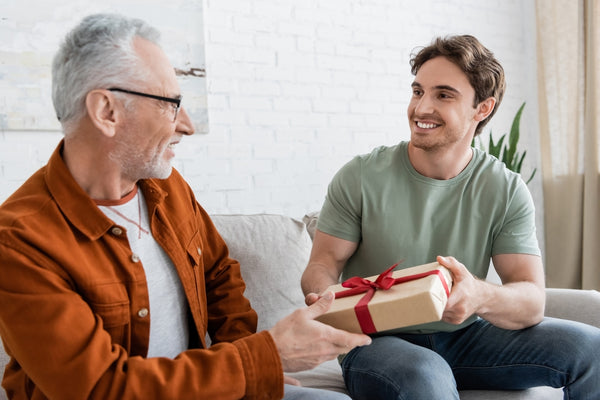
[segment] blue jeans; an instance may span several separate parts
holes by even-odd
[[[600,399],[600,329],[573,321],[545,318],[540,324],[523,330],[505,330],[494,326],[482,319],[463,329],[452,333],[443,332],[432,334],[404,334],[376,337],[371,345],[353,349],[341,362],[345,383],[353,399],[358,400],[394,399],[405,400],[459,399],[458,390],[476,389],[485,390],[516,390],[539,386],[550,386],[563,389],[565,399]]]

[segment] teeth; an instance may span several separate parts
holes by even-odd
[[[416,125],[420,128],[427,129],[431,129],[436,127],[438,125],[431,123],[427,123],[417,122]]]

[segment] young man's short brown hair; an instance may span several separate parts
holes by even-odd
[[[466,75],[475,92],[474,107],[489,97],[495,98],[496,102],[494,109],[487,118],[479,123],[475,131],[475,136],[481,133],[482,129],[495,113],[503,97],[506,84],[503,68],[490,50],[485,47],[474,37],[470,35],[462,35],[458,36],[450,36],[443,38],[437,37],[430,45],[419,50],[410,60],[411,73],[415,76],[425,62],[436,57],[442,56],[458,66]]]

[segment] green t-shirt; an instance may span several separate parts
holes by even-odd
[[[456,177],[446,180],[431,179],[420,174],[414,169],[408,158],[408,141],[391,147],[379,147],[369,154],[355,157],[336,174],[329,186],[327,195],[316,227],[327,234],[358,243],[358,247],[345,266],[342,278],[377,275],[396,262],[404,260],[398,269],[434,262],[437,255],[454,256],[479,278],[486,279],[491,255],[516,253],[540,255],[536,234],[534,205],[526,185],[518,174],[511,172],[497,159],[478,149],[473,149],[473,157],[465,169]],[[452,331],[463,327],[475,320],[475,315],[460,326],[439,322],[401,330],[415,332]]]

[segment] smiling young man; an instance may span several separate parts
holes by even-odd
[[[53,102],[65,134],[49,161],[0,206],[0,335],[10,359],[1,382],[10,398],[27,399],[281,399],[349,399],[342,393],[285,385],[284,371],[307,370],[353,346],[368,344],[371,338],[338,330],[313,320],[332,304],[332,293],[310,307],[298,310],[277,323],[270,330],[256,333],[257,315],[243,295],[245,287],[238,262],[229,257],[227,247],[181,175],[171,167],[175,148],[183,137],[194,133],[193,125],[182,104],[175,71],[158,44],[159,33],[142,21],[112,14],[89,15],[67,35],[53,62]],[[213,345],[207,348],[207,333]]]
[[[311,305],[328,286],[348,277],[377,275],[402,258],[404,268],[437,260],[452,272],[454,284],[441,321],[402,329],[375,336],[371,346],[352,350],[341,361],[346,385],[353,399],[458,399],[459,389],[517,389],[545,385],[564,388],[567,399],[600,398],[600,375],[597,360],[600,355],[600,330],[583,324],[543,317],[545,300],[544,275],[535,229],[534,207],[525,183],[496,159],[470,145],[472,140],[489,120],[502,100],[505,84],[503,69],[491,52],[472,36],[464,35],[437,39],[412,57],[411,66],[415,77],[407,113],[411,134],[410,141],[389,147],[379,147],[369,154],[356,157],[343,167],[332,180],[319,218],[310,260],[301,281],[307,303]],[[491,259],[504,284],[495,285],[485,281]]]
[[[473,108],[474,90],[467,77],[459,67],[445,57],[437,57],[423,65],[412,84],[413,94],[408,110],[409,123],[411,128],[411,139],[408,146],[409,156],[412,164],[418,172],[425,176],[438,179],[449,179],[459,174],[472,158],[471,142],[475,129],[480,121],[485,120],[494,108],[496,101],[494,97],[489,97]]]

